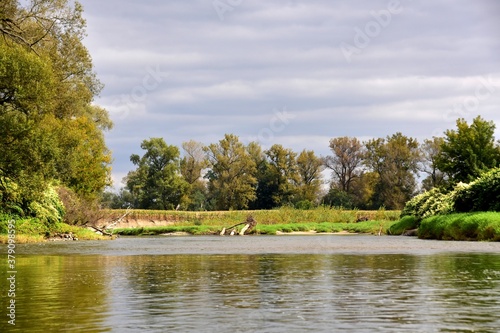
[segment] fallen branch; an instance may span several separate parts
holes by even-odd
[[[232,235],[236,234],[236,227],[241,225],[245,225],[241,230],[238,235],[243,235],[251,230],[257,225],[257,221],[251,216],[248,216],[246,221],[244,222],[239,223],[227,228],[223,228],[221,232],[220,233],[221,236],[226,234],[226,230],[231,230],[230,235]]]
[[[113,234],[106,231],[102,228],[101,228],[94,226],[88,226],[98,232],[102,233],[104,235],[108,236],[113,237]]]
[[[119,223],[130,213],[132,209],[131,209],[130,205],[129,205],[126,210],[126,211],[123,215],[116,219],[111,221],[111,224],[105,226],[101,228],[105,230],[109,229],[112,229],[115,225]]]

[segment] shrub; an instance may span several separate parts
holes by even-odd
[[[490,211],[500,211],[500,168],[495,168],[484,174],[476,180],[472,182],[463,190],[456,194],[454,205],[454,209],[458,212]]]
[[[429,211],[431,207],[435,210],[438,210],[437,206],[440,205],[441,200],[438,199],[444,199],[440,189],[434,188],[430,190],[420,194],[414,197],[406,203],[404,208],[401,213],[401,217],[409,216],[413,216],[420,220],[422,219],[424,215],[429,215]]]
[[[57,223],[62,221],[65,213],[65,209],[63,204],[58,195],[55,188],[52,186],[48,186],[46,190],[43,193],[40,199],[35,201],[31,202],[29,206],[30,215],[49,225]]]
[[[446,214],[450,214],[456,212],[456,202],[458,198],[468,192],[471,186],[470,184],[458,183],[452,191],[447,192],[443,192],[443,190],[438,188],[434,188],[421,194],[416,196],[407,202],[401,214],[402,217],[407,216],[412,216],[416,217],[418,221],[429,217]]]
[[[401,213],[401,217],[410,216],[414,216],[416,217],[420,215],[420,209],[421,207],[429,197],[431,195],[437,190],[434,187],[434,189],[427,191],[415,196],[406,203]]]
[[[1,176],[1,170],[0,172],[0,210],[21,216],[25,214],[24,213],[21,207],[22,205],[22,201],[21,192],[18,185],[14,182],[8,178]]]
[[[313,208],[314,208],[314,203],[308,200],[304,200],[300,201],[295,204],[295,208],[301,210],[309,210]]]
[[[77,225],[81,226],[86,225],[92,225],[104,216],[103,211],[101,210],[97,200],[93,199],[86,199],[79,196],[71,189],[60,186],[57,190],[61,201],[66,211],[64,218],[64,222],[71,225]]]

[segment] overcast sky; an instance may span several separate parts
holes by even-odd
[[[113,152],[113,179],[117,188],[123,186],[121,180],[134,166],[128,161],[131,154],[143,154],[139,143],[151,137],[163,137],[167,143],[179,146],[191,139],[207,144],[217,142],[227,133],[237,134],[242,142],[259,141],[265,149],[276,143],[299,152],[303,149],[313,150],[319,155],[329,155],[328,142],[332,137],[353,136],[364,139],[383,137],[399,132],[420,140],[442,134],[445,129],[455,128],[455,119],[462,117],[470,120],[479,114],[500,126],[500,0],[395,0],[280,0],[82,0],[88,35],[84,42],[92,55],[96,71],[105,88],[96,102],[109,111],[116,127],[106,135],[108,145]]]

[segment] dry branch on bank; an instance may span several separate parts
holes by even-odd
[[[232,226],[228,228],[223,228],[221,232],[220,233],[221,236],[226,234],[226,231],[229,231],[229,235],[235,235],[237,232],[239,235],[243,235],[246,233],[250,232],[257,224],[257,222],[252,216],[248,216],[245,222],[242,222]],[[242,229],[238,233],[236,227],[242,225],[244,225]]]

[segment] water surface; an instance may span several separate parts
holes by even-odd
[[[6,316],[0,325],[1,331],[26,332],[321,332],[497,332],[500,325],[500,243],[446,242],[424,241],[412,238],[363,236],[318,236],[172,237],[123,238],[113,241],[30,244],[17,246],[16,327],[8,326]],[[0,277],[5,282],[7,268],[3,260]],[[7,299],[3,297],[2,309],[6,309]],[[2,283],[2,297],[6,285]]]

